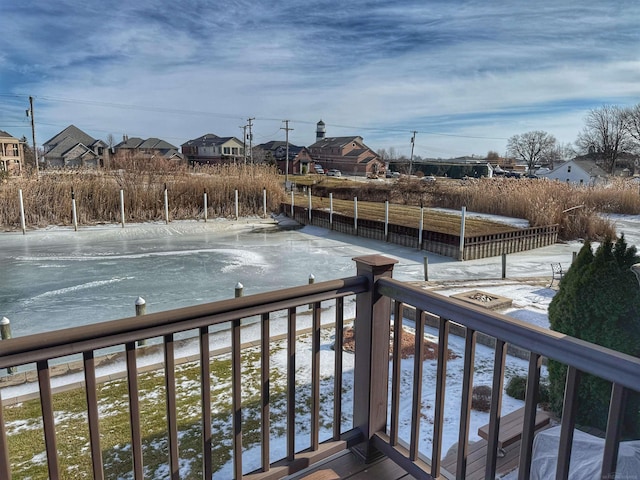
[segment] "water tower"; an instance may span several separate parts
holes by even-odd
[[[325,127],[325,123],[321,120],[317,123],[316,136],[316,142],[323,140],[325,137],[326,131]]]

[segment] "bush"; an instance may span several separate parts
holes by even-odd
[[[513,398],[520,400],[524,400],[525,398],[527,381],[527,377],[523,376],[515,376],[511,377],[506,387],[506,393]]]
[[[611,240],[604,241],[593,255],[589,241],[581,249],[575,261],[561,281],[559,290],[551,302],[549,308],[549,322],[553,330],[634,356],[640,356],[640,290],[636,279],[629,267],[640,261],[634,246],[628,248],[623,235],[613,244]],[[577,422],[582,425],[595,427],[601,430],[606,428],[611,389],[611,383],[587,374],[582,374],[579,383]],[[549,368],[551,408],[559,415],[562,409],[567,367],[555,361],[549,361]],[[640,398],[635,392],[628,396],[623,425],[623,434],[628,437],[640,438]]]
[[[472,409],[483,412],[490,411],[492,390],[491,387],[484,385],[474,386],[472,392]]]
[[[527,384],[527,376],[517,376],[511,377],[506,387],[506,393],[513,398],[520,400],[525,400]],[[545,404],[549,402],[549,386],[543,382],[538,385],[538,403]]]

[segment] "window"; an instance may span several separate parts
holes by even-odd
[[[230,152],[230,147],[223,147],[223,154],[228,155],[232,152]]]
[[[570,173],[571,173],[571,166],[570,164],[567,168],[567,172]]]
[[[233,155],[238,155],[238,148],[233,146],[231,150]]]

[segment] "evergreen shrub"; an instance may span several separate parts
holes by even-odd
[[[609,239],[604,241],[593,254],[590,242],[585,244],[560,283],[559,290],[549,305],[549,318],[551,329],[596,344],[634,356],[640,356],[640,290],[637,280],[630,267],[640,261],[634,246],[628,248],[623,235],[614,243]],[[579,381],[577,423],[605,431],[611,392],[611,383],[587,374],[582,374]],[[550,405],[557,414],[561,414],[566,377],[566,366],[555,361],[549,361]],[[640,406],[639,395],[634,392],[628,395],[623,424],[623,436],[640,439]]]

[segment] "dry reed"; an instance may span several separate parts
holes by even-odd
[[[532,227],[559,224],[561,238],[566,240],[579,238],[598,239],[615,236],[615,228],[611,222],[602,217],[600,213],[640,214],[640,193],[638,184],[615,178],[605,185],[589,187],[579,187],[560,182],[537,179],[516,179],[504,178],[459,180],[439,179],[435,182],[426,182],[414,179],[402,178],[392,183],[372,182],[367,184],[346,182],[336,187],[324,188],[322,183],[314,186],[313,191],[315,195],[328,196],[329,191],[334,193],[334,198],[351,199],[356,196],[359,200],[383,202],[388,199],[391,203],[458,209],[465,205],[469,211],[527,219]]]
[[[72,225],[72,188],[76,199],[78,223],[82,225],[120,222],[120,189],[124,192],[125,222],[139,222],[164,220],[164,189],[167,188],[170,220],[203,218],[204,193],[207,193],[208,217],[231,217],[235,215],[235,190],[238,190],[240,216],[261,216],[263,212],[263,190],[267,191],[267,212],[278,211],[284,196],[280,178],[274,169],[266,166],[247,166],[223,165],[196,169],[179,169],[147,168],[143,165],[131,170],[124,169],[104,171],[81,170],[53,172],[45,171],[38,177],[14,177],[0,184],[0,222],[5,229],[14,230],[20,227],[19,190],[23,192],[26,225],[30,227],[44,227],[48,225]]]

